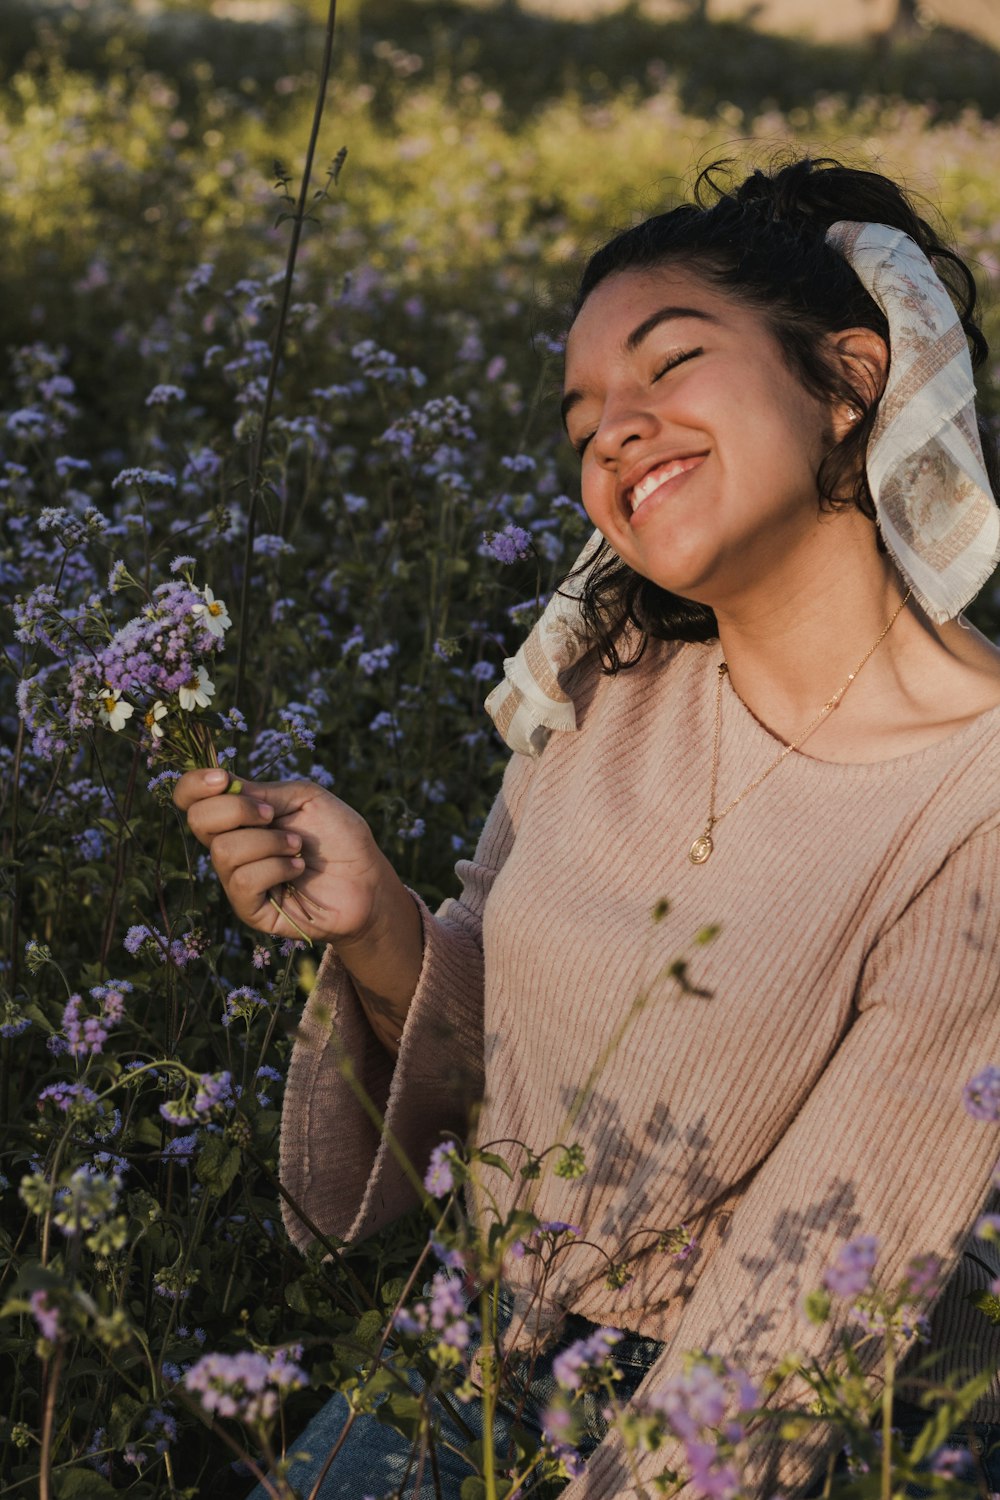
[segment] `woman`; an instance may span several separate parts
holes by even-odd
[[[186,775],[176,793],[244,922],[282,932],[267,892],[290,884],[328,953],[296,1043],[283,1122],[283,1171],[289,1192],[323,1231],[352,1240],[376,1230],[413,1201],[403,1172],[337,1070],[344,1052],[420,1170],[444,1129],[463,1131],[471,1103],[482,1098],[478,1140],[514,1139],[537,1151],[567,1137],[584,1147],[586,1175],[541,1180],[533,1207],[540,1217],[582,1226],[588,1242],[561,1256],[540,1300],[529,1257],[504,1266],[514,1325],[563,1341],[591,1322],[630,1329],[636,1364],[626,1388],[655,1389],[693,1348],[723,1354],[760,1380],[792,1348],[823,1359],[834,1335],[803,1320],[801,1306],[846,1238],[876,1236],[881,1280],[892,1285],[915,1253],[937,1253],[953,1275],[937,1306],[938,1341],[996,1366],[986,1323],[964,1297],[997,1272],[959,1251],[982,1204],[998,1148],[990,1131],[961,1108],[965,1080],[1000,1055],[1000,976],[994,950],[1000,902],[1000,651],[956,617],[997,563],[1000,523],[976,429],[967,339],[982,360],[971,276],[886,177],[802,160],[647,221],[599,250],[585,270],[567,342],[564,423],[581,460],[582,501],[601,536],[508,670],[489,707],[515,753],[473,860],[459,865],[464,890],[433,916],[399,882],[357,814],[311,784],[256,786],[227,798],[210,772]],[[756,1448],[749,1493],[805,1495],[825,1460],[821,1445],[805,1441]],[[612,1433],[565,1494],[603,1500],[635,1493],[636,1479]],[[321,1493],[350,1496],[391,1490],[399,1472],[346,1443]],[[676,1454],[640,1456],[637,1479],[648,1483]],[[519,1189],[500,1177],[491,1185],[504,1211]],[[1000,1418],[1000,1384],[976,1415]],[[303,1245],[310,1234],[291,1213],[289,1231]],[[709,944],[692,942],[708,922],[720,929]],[[802,1395],[787,1379],[772,1401]],[[957,315],[931,263],[953,286]]]

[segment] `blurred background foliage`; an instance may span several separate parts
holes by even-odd
[[[741,157],[799,144],[884,166],[940,207],[987,282],[998,270],[1000,196],[996,184],[1000,59],[983,41],[944,26],[835,46],[757,31],[749,22],[699,20],[699,8],[658,23],[634,5],[586,20],[528,12],[515,3],[469,4],[456,0],[341,0],[334,81],[320,159],[348,145],[349,162],[321,233],[308,235],[302,275],[309,294],[364,262],[456,310],[466,305],[522,351],[590,247],[610,229],[679,195],[697,166],[719,155]],[[164,314],[177,278],[206,257],[236,274],[263,253],[278,264],[284,237],[275,229],[274,163],[296,172],[308,127],[325,0],[146,0],[7,0],[0,35],[0,251],[4,267],[0,343],[12,347],[36,337],[72,343],[97,410],[128,432],[127,379],[107,329]],[[512,325],[510,299],[524,299],[525,315]]]

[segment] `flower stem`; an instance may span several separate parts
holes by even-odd
[[[324,46],[312,124],[296,207],[291,220],[292,225],[280,305],[272,346],[261,418],[252,456],[238,635],[238,654],[233,701],[242,705],[246,669],[248,622],[253,570],[256,511],[262,489],[264,456],[280,361],[302,228],[307,215],[308,195],[318,137],[324,111],[332,56],[337,0],[329,0]]]
[[[895,1371],[895,1357],[894,1336],[891,1324],[887,1319],[884,1381],[882,1395],[882,1447],[881,1500],[891,1500],[892,1492],[892,1424],[893,1394]]]

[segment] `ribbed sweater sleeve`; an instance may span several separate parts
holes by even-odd
[[[735,1210],[728,1232],[694,1288],[663,1354],[638,1393],[651,1390],[681,1368],[681,1354],[694,1350],[723,1353],[760,1382],[791,1350],[824,1364],[833,1356],[848,1311],[842,1306],[828,1325],[814,1327],[802,1314],[803,1301],[847,1238],[870,1233],[878,1239],[877,1279],[888,1287],[898,1282],[910,1257],[930,1252],[952,1267],[983,1202],[998,1153],[996,1128],[973,1119],[962,1107],[963,1084],[986,1064],[1000,1061],[1000,967],[996,957],[1000,924],[1000,832],[986,824],[952,853],[870,951],[859,982],[853,1023],[793,1123],[763,1163]],[[759,1426],[747,1490],[755,1497],[804,1495],[824,1460],[822,1442],[780,1443]],[[598,1449],[582,1476],[565,1491],[566,1500],[609,1500],[640,1494],[619,1438],[611,1435]],[[637,1456],[638,1476],[653,1494],[652,1478],[666,1466],[682,1467],[681,1453],[669,1449]],[[804,1393],[787,1380],[769,1404],[778,1408]]]
[[[424,941],[422,966],[395,1062],[374,1035],[351,980],[329,946],[298,1028],[291,1061],[282,1118],[280,1153],[284,1219],[290,1237],[301,1249],[314,1237],[308,1219],[325,1235],[348,1241],[362,1239],[390,1222],[418,1202],[411,1171],[422,1175],[431,1151],[445,1131],[467,1134],[470,1106],[481,1096],[483,1084],[483,993],[482,914],[490,889],[512,846],[518,814],[535,763],[514,756],[472,858],[456,866],[464,887],[459,897],[445,901],[435,916],[415,894],[421,915]],[[373,1111],[384,1118],[381,1129],[372,1119]],[[401,1162],[404,1155],[412,1167],[409,1175]]]

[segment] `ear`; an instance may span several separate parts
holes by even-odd
[[[858,402],[852,407],[847,403],[833,407],[833,420],[835,433],[839,441],[858,419],[861,410],[869,408],[883,393],[887,379],[889,366],[889,352],[885,341],[874,331],[866,327],[853,327],[828,335],[829,348],[834,359],[840,363],[844,379],[857,392]]]

